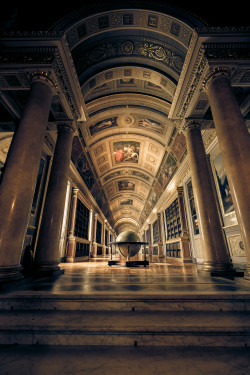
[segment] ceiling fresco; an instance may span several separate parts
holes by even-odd
[[[168,116],[185,59],[186,53],[192,33],[190,26],[171,17],[159,13],[135,10],[106,12],[101,15],[91,16],[65,29],[86,107],[86,121],[80,122],[79,135],[74,141],[72,159],[84,181],[111,224],[119,231],[119,223],[128,227],[141,226],[146,220],[181,163],[186,151],[185,136],[178,133],[178,126]]]

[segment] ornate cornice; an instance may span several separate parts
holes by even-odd
[[[47,40],[52,39],[52,40],[56,39],[60,39],[64,35],[64,31],[52,30],[48,30],[50,31],[4,31],[0,32],[0,39],[6,41],[7,41],[11,38],[12,39],[19,39],[23,40],[26,39],[30,40],[32,38],[36,40],[40,39],[44,39],[46,38]]]
[[[0,67],[5,71],[7,66],[11,65],[17,71],[12,70],[12,74],[25,74],[27,78],[38,71],[48,75],[57,85],[63,105],[72,116],[77,119],[83,118],[83,100],[81,91],[71,54],[68,45],[65,34],[60,31],[51,31],[49,32],[20,32],[3,33],[1,38],[0,57]],[[0,77],[1,81],[6,86],[3,73]],[[19,84],[15,89],[21,89]]]
[[[233,33],[234,35],[237,34],[245,34],[250,32],[250,26],[235,27],[219,26],[206,26],[202,27],[197,27],[196,30],[199,35],[206,34],[215,34],[217,35],[222,34],[226,34],[228,35]]]
[[[241,43],[239,42],[235,43],[233,42],[211,43],[207,42],[209,43],[203,43],[204,51],[205,55],[209,62],[210,61],[226,61],[245,60],[249,60],[250,58],[250,41],[249,43],[245,42]]]

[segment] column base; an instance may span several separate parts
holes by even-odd
[[[74,263],[74,258],[72,257],[67,257],[65,261],[67,262],[65,263]]]
[[[250,264],[248,264],[247,263],[246,268],[244,272],[244,280],[250,282]]]
[[[20,265],[16,266],[10,267],[0,267],[0,284],[8,282],[20,280],[24,278],[24,276],[22,273],[22,266]]]
[[[193,262],[194,261],[190,258],[184,258],[186,259],[182,259],[182,262],[186,264],[192,264]]]
[[[32,271],[32,275],[33,279],[47,277],[56,277],[64,273],[65,271],[60,269],[60,267],[56,264],[34,264]]]
[[[211,274],[211,276],[222,277],[234,277],[238,274],[241,275],[239,274],[241,273],[236,271],[231,263],[219,262],[213,262],[205,261],[202,266],[202,270],[206,272],[210,272]]]
[[[92,253],[91,251],[92,258],[96,258],[97,256],[97,245],[94,243],[92,246]]]

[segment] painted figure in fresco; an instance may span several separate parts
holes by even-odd
[[[139,155],[138,154],[135,150],[135,146],[133,146],[129,144],[127,147],[124,147],[125,154],[125,158],[124,161],[133,160],[138,160]]]
[[[158,133],[162,133],[163,129],[163,125],[161,123],[155,122],[152,121],[146,118],[143,118],[143,119],[139,121],[139,125],[150,130],[154,131]]]
[[[126,181],[119,181],[118,183],[119,189],[120,191],[125,190],[130,190],[134,191],[135,185],[135,184],[129,181],[125,180]]]
[[[135,142],[131,141],[132,142],[115,142],[114,145],[114,149],[115,161],[116,163],[125,162],[138,162],[140,145],[139,142]]]
[[[115,155],[115,161],[118,162],[123,162],[125,159],[124,151],[121,149],[116,149],[114,153]]]
[[[93,125],[89,127],[90,132],[92,136],[97,133],[105,129],[107,129],[111,127],[118,126],[116,121],[117,119],[117,117],[112,117],[114,118],[103,119],[105,120],[100,121]]]

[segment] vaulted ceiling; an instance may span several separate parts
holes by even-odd
[[[54,26],[54,30],[65,32],[84,99],[86,108],[85,112],[86,120],[81,122],[79,128],[79,136],[74,139],[72,158],[79,172],[107,218],[119,232],[124,229],[140,227],[145,221],[152,210],[184,157],[186,150],[184,135],[178,134],[175,121],[169,119],[168,115],[182,69],[194,27],[202,23],[190,16],[186,18],[182,13],[178,18],[174,15],[139,9],[123,9],[94,14],[86,17],[82,16],[81,11],[74,12]]]

